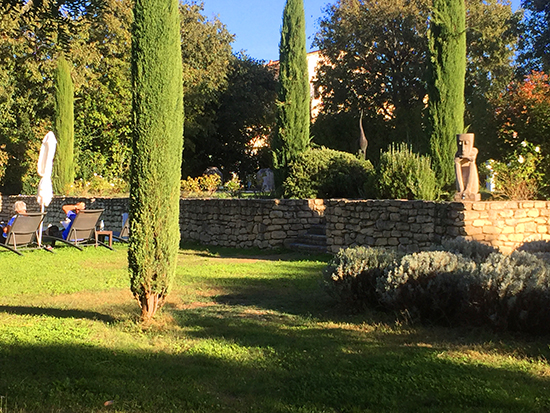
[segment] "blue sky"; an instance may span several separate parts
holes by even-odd
[[[218,16],[221,22],[225,24],[230,32],[237,37],[233,45],[234,51],[245,50],[248,55],[256,59],[265,60],[278,60],[278,49],[282,19],[282,14],[286,0],[204,0],[204,14],[210,19],[214,16]],[[334,4],[337,0],[304,0],[304,6],[306,21],[307,50],[310,52],[314,34],[319,30],[318,19],[324,15],[323,11],[327,4]],[[520,0],[512,0],[512,6],[515,11],[519,7]]]

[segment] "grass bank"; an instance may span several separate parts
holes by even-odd
[[[550,411],[550,369],[547,360],[550,354],[547,340],[498,335],[485,331],[399,325],[389,316],[372,313],[349,315],[319,289],[320,274],[329,257],[309,257],[286,252],[271,254],[230,250],[181,249],[178,270],[169,301],[152,325],[144,328],[137,323],[139,312],[129,290],[125,247],[117,246],[114,252],[90,248],[80,252],[61,247],[53,254],[35,250],[22,257],[0,252],[0,412],[397,412],[522,412]]]

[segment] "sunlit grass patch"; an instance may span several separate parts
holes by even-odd
[[[321,271],[329,260],[285,252],[245,252],[223,249],[180,250],[176,277],[166,305],[147,327],[138,323],[139,308],[128,288],[126,247],[118,245],[114,252],[93,248],[80,252],[64,248],[54,255],[37,252],[9,259],[11,272],[0,277],[0,396],[8,396],[10,412],[258,412],[438,412],[547,411],[550,407],[549,351],[547,342],[495,334],[488,331],[426,327],[402,324],[391,314],[349,312],[336,304],[320,288]],[[85,277],[74,276],[78,269]],[[16,280],[24,272],[21,284]]]

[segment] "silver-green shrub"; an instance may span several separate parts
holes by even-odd
[[[500,330],[507,330],[539,334],[550,334],[550,264],[536,255],[522,251],[516,251],[510,255],[504,255],[486,246],[472,242],[446,242],[435,250],[400,256],[396,251],[377,248],[354,247],[341,250],[326,269],[324,273],[324,284],[327,291],[340,301],[357,308],[366,307],[392,311],[406,316],[411,321],[431,322],[448,325],[471,325],[488,326]]]
[[[384,275],[385,270],[395,265],[399,260],[401,255],[395,251],[381,248],[351,247],[352,248],[341,249],[324,271],[324,285],[327,292],[332,296],[341,302],[351,303],[353,305],[372,307],[378,307],[378,296],[376,292],[376,287],[378,278]]]
[[[528,332],[535,334],[546,334],[550,332],[550,265],[536,256],[527,252],[515,251],[511,255],[493,254],[483,263],[477,276],[476,289],[472,290],[470,300],[472,306],[471,311],[487,323],[498,329]]]
[[[454,239],[446,239],[441,242],[441,244],[433,247],[434,250],[442,251],[446,251],[459,254],[468,259],[470,259],[479,264],[485,261],[490,255],[499,251],[498,248],[472,240],[466,240],[463,238],[456,238]]]
[[[382,304],[388,309],[407,314],[412,320],[427,321],[452,325],[461,309],[467,305],[469,288],[474,279],[473,275],[476,271],[476,265],[474,261],[466,258],[461,255],[445,251],[427,251],[404,256],[399,265],[387,271],[384,277],[377,278],[377,293]]]

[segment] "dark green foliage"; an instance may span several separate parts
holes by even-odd
[[[186,147],[184,154],[183,176],[200,176],[209,167],[214,165],[220,168],[225,177],[229,178],[231,172],[238,173],[243,182],[248,175],[254,174],[259,168],[268,168],[271,164],[271,155],[267,146],[253,148],[251,143],[262,143],[275,127],[277,82],[273,68],[244,55],[231,58],[227,76],[227,87],[220,91],[218,101],[208,106],[209,109],[215,108],[215,113],[210,130],[199,131],[195,129],[195,135],[188,140],[188,131],[186,127]],[[193,150],[187,150],[188,143],[193,145]]]
[[[61,53],[57,62],[57,68],[55,72],[55,110],[54,131],[58,142],[53,167],[52,182],[55,193],[62,194],[67,193],[71,184],[73,184],[75,175],[74,166],[74,89],[71,77],[71,68]]]
[[[379,279],[384,276],[386,268],[394,266],[401,256],[395,251],[381,248],[354,247],[340,250],[335,257],[324,271],[324,285],[327,292],[339,301],[355,306],[375,307],[379,306],[379,295],[376,290]]]
[[[133,103],[134,127],[132,164],[131,169],[129,266],[131,271],[131,288],[142,309],[142,319],[149,320],[163,303],[176,267],[176,260],[179,242],[179,209],[180,175],[183,135],[183,105],[182,68],[180,38],[180,18],[177,0],[137,0],[135,4],[132,46]]]
[[[542,252],[540,256],[527,252],[515,251],[510,256],[491,251],[491,246],[479,249],[480,243],[464,241],[447,242],[435,250],[400,256],[393,252],[372,248],[357,247],[341,250],[324,272],[324,285],[329,294],[349,306],[378,308],[399,313],[409,320],[449,325],[487,326],[496,329],[541,334],[550,334],[550,263],[544,259],[549,255]]]
[[[468,292],[476,266],[474,262],[459,255],[443,251],[430,251],[404,256],[399,265],[386,271],[386,276],[378,280],[377,289],[380,299],[386,308],[404,314],[411,320],[428,321],[449,325],[455,322],[461,311],[468,303]]]
[[[367,153],[370,160],[376,162],[381,149],[386,147],[392,142],[403,142],[414,143],[415,147],[425,152],[428,148],[425,120],[426,72],[427,49],[426,24],[429,8],[429,1],[412,1],[403,0],[374,2],[370,1],[346,0],[327,6],[325,15],[320,22],[320,30],[313,43],[323,53],[316,75],[316,87],[323,101],[321,112],[312,125],[312,133],[314,142],[331,148],[356,153],[359,148],[358,143],[359,132],[358,125],[360,113],[364,114],[363,123],[366,136],[369,142]]]
[[[497,109],[495,105],[500,99],[500,95],[514,76],[514,60],[516,56],[516,45],[519,37],[518,26],[523,13],[520,9],[513,13],[510,4],[497,0],[482,1],[474,0],[467,0],[467,68],[465,86],[465,102],[466,106],[465,123],[470,131],[475,132],[476,140],[476,146],[479,150],[478,163],[490,158],[496,159],[498,155],[497,143],[499,135],[499,123],[495,117]]]
[[[410,199],[433,200],[437,198],[438,194],[438,187],[435,174],[431,168],[429,157],[416,154],[405,144],[393,145],[385,152],[381,152],[380,161],[377,173],[378,177],[378,197],[388,199]]]
[[[456,151],[455,135],[464,132],[464,113],[465,109],[464,96],[466,65],[466,34],[465,23],[466,13],[464,0],[434,0],[429,36],[429,45],[430,57],[429,61],[430,77],[428,84],[429,99],[428,103],[431,128],[430,143],[430,151],[433,163],[433,168],[442,187],[449,187],[455,182],[454,163],[454,155]]]
[[[374,171],[371,162],[359,159],[351,154],[324,148],[315,148],[306,151],[299,155],[295,161],[290,164],[288,176],[283,185],[285,197],[294,198],[372,198],[374,194],[372,189],[374,185]],[[365,189],[372,191],[368,194]]]
[[[272,140],[271,147],[273,154],[273,165],[275,169],[275,187],[280,188],[286,176],[288,166],[308,147],[310,139],[309,133],[310,117],[310,89],[307,63],[305,23],[303,0],[287,0],[283,14],[283,22],[281,32],[279,68],[279,79],[277,129],[276,133]]]

